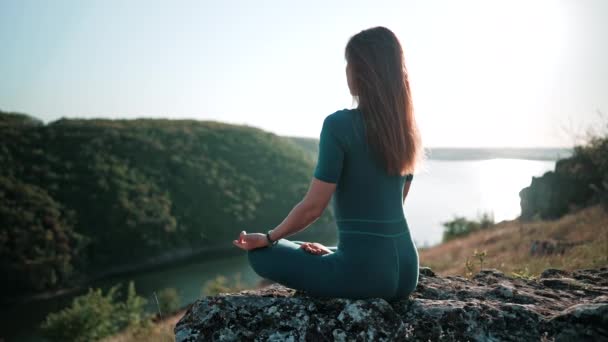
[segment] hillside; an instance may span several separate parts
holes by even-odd
[[[317,156],[318,152],[319,143],[319,139],[314,138],[302,137],[286,137],[290,139],[294,142],[294,143],[300,147],[305,151],[309,153],[310,157],[315,160]]]
[[[431,267],[434,271],[446,275],[465,275],[468,271],[465,263],[468,257],[472,263],[473,273],[479,272],[480,259],[472,256],[477,249],[480,253],[485,250],[487,254],[484,259],[483,268],[494,268],[508,274],[515,272],[525,276],[538,276],[543,269],[551,268],[570,269],[600,267],[608,266],[608,214],[599,204],[564,216],[556,220],[547,220],[524,223],[518,220],[506,221],[497,224],[491,228],[475,232],[465,237],[456,239],[420,251],[420,265]]]
[[[211,121],[147,119],[127,120],[96,120],[62,119],[45,125],[27,115],[0,112],[0,261],[0,272],[8,276],[0,287],[4,296],[24,292],[32,292],[55,288],[71,283],[76,278],[104,272],[125,264],[131,264],[161,256],[182,256],[202,248],[232,247],[230,241],[242,229],[263,231],[278,224],[307,191],[315,161],[289,139],[249,126],[241,126]],[[332,225],[331,212],[327,211],[304,235],[336,231],[325,226]]]
[[[608,266],[608,121],[602,130],[588,137],[586,143],[574,147],[570,155],[557,161],[554,170],[537,177],[532,177],[530,185],[519,191],[521,214],[517,220],[503,222],[485,229],[477,230],[466,237],[455,239],[420,252],[421,263],[443,273],[450,274],[471,274],[483,267],[495,268],[504,272],[514,272],[524,277],[538,275],[544,268],[563,268],[567,269]]]

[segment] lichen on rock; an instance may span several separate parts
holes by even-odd
[[[595,341],[608,340],[608,267],[569,272],[560,270],[548,270],[542,273],[539,279],[527,279],[513,278],[495,270],[484,270],[470,279],[457,276],[438,277],[429,269],[421,269],[418,288],[409,298],[390,302],[380,298],[368,299],[318,298],[275,284],[259,289],[204,297],[191,304],[174,329],[177,342],[196,341],[499,341]]]

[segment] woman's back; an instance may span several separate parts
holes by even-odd
[[[306,291],[313,295],[323,297],[368,298],[384,298],[389,300],[406,298],[417,286],[419,269],[419,258],[402,209],[402,194],[404,182],[412,176],[390,176],[383,168],[366,142],[362,113],[357,109],[342,109],[327,116],[324,120],[320,136],[318,158],[313,176],[321,181],[335,184],[332,203],[335,218],[338,228],[338,243],[333,253],[317,256],[301,250],[299,242],[281,238],[275,246],[250,250],[248,256],[250,264],[259,275],[290,287]]]
[[[385,169],[378,162],[366,141],[364,124],[362,114],[359,109],[342,109],[327,116],[321,130],[318,162],[313,175],[322,181],[337,182],[332,204],[337,223],[351,221],[384,222],[404,221],[402,194],[406,179],[411,179],[412,175],[404,176],[394,176],[388,175]]]

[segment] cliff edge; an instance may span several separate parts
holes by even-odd
[[[310,297],[305,293],[274,284],[261,289],[207,296],[192,303],[174,328],[176,341],[426,341],[518,341],[526,340],[561,341],[608,341],[608,267],[569,272],[555,269],[545,270],[538,279],[513,278],[495,270],[483,270],[470,280],[459,276],[438,277],[428,268],[421,268],[420,279],[417,289],[409,299],[391,302],[381,299],[356,300],[336,298],[327,299]]]

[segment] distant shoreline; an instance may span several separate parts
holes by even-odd
[[[463,161],[474,161],[496,159],[515,159],[526,160],[555,161],[572,156],[573,148],[567,147],[426,147],[425,149],[428,160]],[[318,138],[290,136],[284,136],[308,152],[315,158],[318,152],[318,145],[319,141]]]
[[[430,160],[468,161],[496,159],[512,159],[531,160],[554,161],[569,157],[573,154],[573,148],[447,148],[443,147],[441,148],[427,148],[427,158]]]

